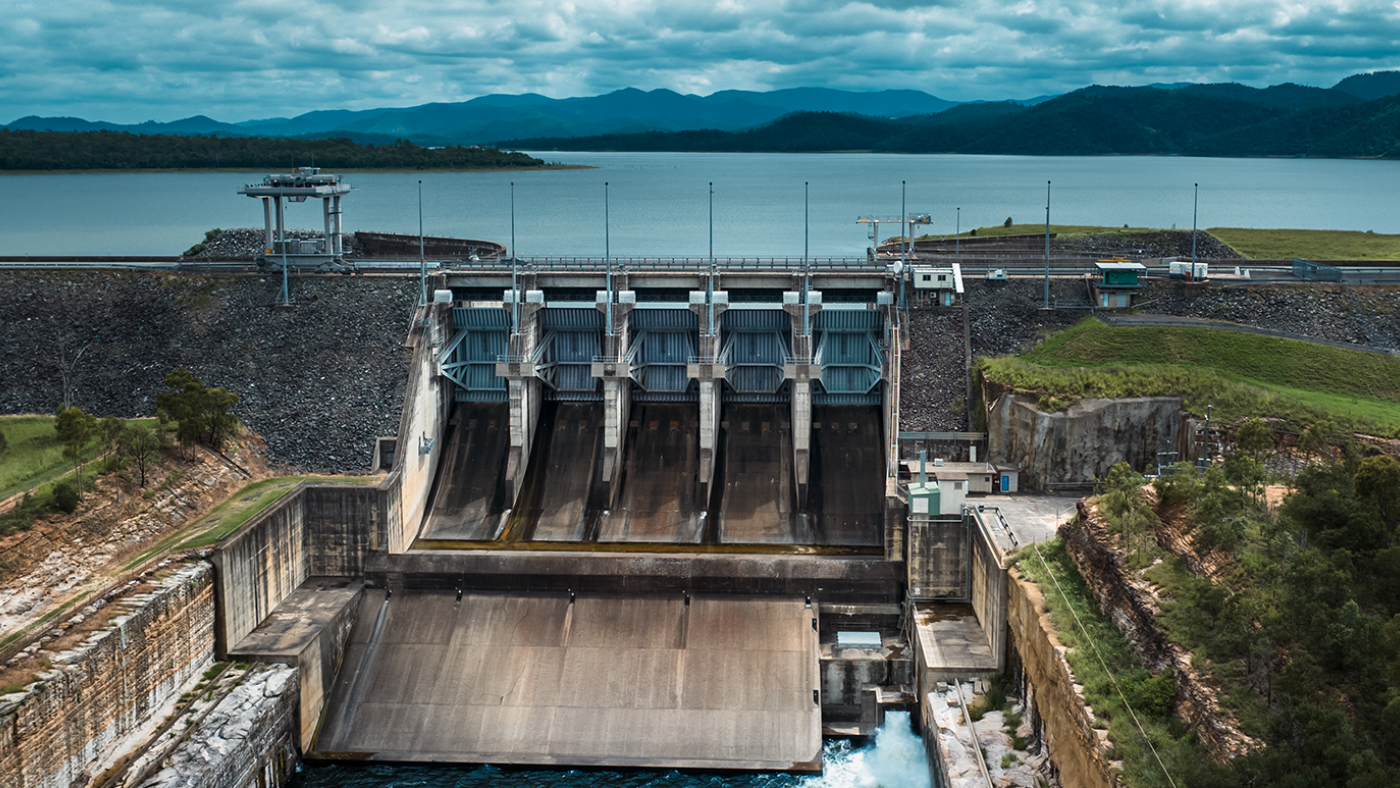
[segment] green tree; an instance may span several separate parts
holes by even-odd
[[[175,421],[175,433],[182,446],[189,448],[202,441],[218,450],[237,429],[237,418],[229,411],[238,402],[238,395],[220,387],[206,388],[201,380],[186,368],[180,367],[168,374],[163,382],[172,390],[157,394],[158,416],[162,412]]]
[[[112,416],[102,417],[97,426],[97,435],[101,442],[104,452],[114,452],[117,447],[118,437],[126,425],[125,420]]]
[[[81,497],[83,489],[81,470],[83,456],[89,444],[98,431],[98,419],[74,406],[63,409],[58,414],[54,425],[59,439],[64,444],[63,457],[73,460],[76,476],[76,494]]]
[[[1235,444],[1238,450],[1243,452],[1256,462],[1261,462],[1273,453],[1275,446],[1272,429],[1261,419],[1256,417],[1248,420],[1237,429],[1235,437]]]
[[[8,451],[8,441],[3,432],[0,432],[0,457],[3,457]]]
[[[1393,546],[1396,519],[1400,512],[1400,461],[1389,455],[1377,455],[1362,460],[1354,478],[1355,491],[1358,496],[1373,503],[1377,507],[1390,535],[1389,543]]]
[[[148,472],[158,461],[160,446],[160,439],[155,433],[139,424],[131,424],[124,428],[117,439],[121,453],[132,461],[139,473],[141,488],[146,486]]]

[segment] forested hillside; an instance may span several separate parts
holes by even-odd
[[[260,169],[275,170],[314,165],[332,169],[512,169],[544,166],[545,162],[521,153],[503,151],[496,148],[452,146],[426,149],[404,139],[388,145],[359,144],[346,139],[291,139],[285,138],[158,135],[142,135],[110,131],[74,132],[52,132],[0,129],[0,170]]]

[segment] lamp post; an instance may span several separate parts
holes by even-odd
[[[612,352],[613,321],[612,316],[612,288],[610,254],[610,225],[609,202],[609,183],[605,181],[605,258],[606,280],[606,332],[608,339],[608,353]]]
[[[1192,245],[1192,261],[1193,265],[1192,274],[1193,281],[1195,277],[1195,272],[1194,265],[1197,259],[1197,219],[1198,199],[1199,183],[1194,184],[1193,205],[1193,222]]]
[[[511,239],[511,245],[510,249],[512,269],[512,333],[519,333],[519,308],[520,292],[518,266],[515,244],[516,244],[515,225],[514,190],[514,182],[510,182]]]
[[[420,178],[418,181],[418,208],[420,252],[420,302],[426,304],[427,302],[426,287],[426,265],[424,249],[423,221],[422,200],[422,182]]]
[[[1050,240],[1049,236],[1050,220],[1050,189],[1051,181],[1047,180],[1046,216],[1045,231],[1045,269],[1044,292],[1044,309],[1050,309],[1049,295],[1050,255]]]
[[[901,246],[900,269],[900,297],[899,310],[906,309],[903,269],[908,265],[906,260],[908,239],[907,221],[907,182],[902,180],[901,185],[901,232],[903,236]]]
[[[960,258],[960,206],[956,210],[955,239],[955,256]]]
[[[804,182],[804,249],[803,266],[804,272],[803,295],[803,336],[810,336],[810,311],[809,307],[810,287],[809,240],[809,182]]]
[[[709,275],[707,288],[708,328],[708,335],[713,336],[714,332],[714,289],[715,267],[713,244],[713,197],[714,193],[713,182],[708,184],[709,198]]]

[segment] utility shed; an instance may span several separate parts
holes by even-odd
[[[1100,308],[1125,308],[1131,305],[1132,297],[1141,287],[1140,279],[1146,269],[1143,264],[1120,258],[1108,259],[1095,262],[1096,271],[1094,280],[1095,300]]]
[[[914,266],[910,268],[916,297],[923,303],[931,303],[950,307],[963,295],[964,289],[960,265],[955,263],[950,267],[924,266]]]

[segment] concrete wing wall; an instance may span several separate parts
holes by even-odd
[[[218,573],[216,601],[218,610],[217,625],[215,629],[215,649],[221,658],[259,624],[310,575],[310,561],[305,547],[306,487],[300,487],[216,547],[210,559]]]
[[[451,334],[451,310],[446,304],[420,310],[408,341],[413,348],[397,442],[394,472],[398,478],[399,496],[398,515],[393,522],[386,522],[387,550],[393,553],[405,552],[416,536],[426,513],[426,505],[436,474],[446,422],[453,396],[453,384],[438,373],[438,353],[446,344]]]
[[[1040,411],[1034,398],[1002,392],[998,397],[989,391],[988,428],[989,460],[996,464],[1020,465],[1020,486],[1032,489],[1051,489],[1057,486],[1089,485],[1097,478],[1103,478],[1114,464],[1125,460],[1138,472],[1155,466],[1159,452],[1177,452],[1184,414],[1181,397],[1153,397],[1118,399],[1086,399],[1077,401],[1065,411],[1050,413]]]

